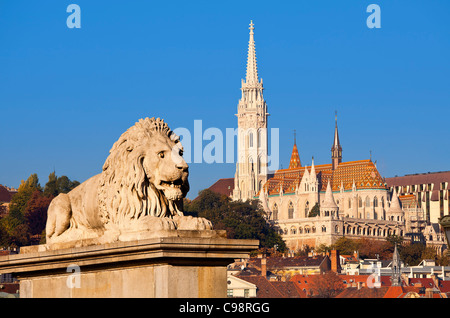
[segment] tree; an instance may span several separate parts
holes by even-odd
[[[319,216],[320,214],[320,207],[318,203],[316,203],[311,210],[308,215],[308,217],[312,217]]]
[[[48,208],[53,197],[48,197],[39,191],[35,190],[32,195],[26,206],[24,213],[25,218],[28,229],[30,235],[36,235],[40,234],[44,231],[46,223],[47,218],[47,214]]]
[[[335,243],[331,245],[331,249],[337,250],[342,255],[352,255],[355,250],[356,252],[359,248],[359,246],[356,241],[355,241],[344,236],[338,239]]]
[[[44,188],[44,194],[49,197],[51,196],[56,197],[58,194],[63,193],[67,193],[71,191],[73,189],[80,184],[78,181],[72,181],[66,176],[57,177],[54,171],[49,175],[49,179]]]
[[[258,239],[260,242],[260,247],[270,249],[277,245],[277,251],[283,251],[287,248],[284,242],[274,226],[266,221],[264,212],[261,208],[259,202],[256,200],[244,202],[240,201],[232,201],[227,197],[216,193],[208,189],[201,190],[198,197],[192,201],[184,200],[186,214],[203,217],[211,221],[214,225],[214,229],[227,231],[227,237],[237,239]]]
[[[339,275],[332,271],[328,271],[323,274],[311,276],[311,281],[310,286],[314,296],[312,297],[323,298],[333,298],[338,294],[344,289],[344,285],[342,280]]]
[[[37,235],[45,236],[44,230],[46,223],[48,207],[53,197],[61,193],[66,193],[79,185],[79,181],[71,181],[68,177],[64,176],[58,178],[54,172],[49,175],[49,180],[43,190],[40,185],[37,174],[32,174],[26,181],[22,181],[17,193],[12,197],[8,215],[0,220],[0,245],[4,247],[18,247],[32,243],[31,238]]]

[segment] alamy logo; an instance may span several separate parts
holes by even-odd
[[[257,147],[263,143],[260,139],[269,139],[267,135],[269,129],[265,128],[254,129],[226,128],[224,134],[222,130],[215,127],[211,127],[203,130],[202,120],[194,120],[194,129],[192,135],[189,129],[182,127],[174,128],[174,133],[180,136],[180,140],[183,147],[183,157],[186,163],[229,163],[244,162],[246,158],[235,158],[235,140],[242,146],[247,143],[249,148]],[[279,128],[270,128],[270,148],[271,152],[267,157],[267,162],[260,162],[266,164],[269,170],[277,170],[279,167]],[[179,148],[173,147],[174,160],[178,158]],[[249,141],[255,139],[257,142]]]
[[[69,274],[66,280],[66,284],[68,288],[72,289],[73,288],[81,288],[81,271],[79,266],[75,264],[72,264],[68,266],[66,271],[72,274]]]
[[[381,10],[379,5],[375,4],[370,4],[367,8],[366,12],[371,13],[368,17],[366,21],[367,27],[371,29],[376,28],[381,28]]]
[[[366,281],[366,286],[369,288],[379,288],[381,287],[380,276],[380,267],[372,263],[371,265],[371,269],[372,273],[371,276],[370,274]]]
[[[67,27],[72,29],[73,28],[81,28],[81,10],[78,4],[71,4],[67,7],[66,12],[71,13],[67,18],[66,23]]]

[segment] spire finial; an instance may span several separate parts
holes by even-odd
[[[254,25],[252,20],[251,19],[249,30],[250,28],[250,34],[248,50],[247,66],[246,81],[247,84],[251,83],[254,84],[258,83],[258,76],[257,67],[256,54],[254,36]]]
[[[296,131],[294,128],[294,144],[296,144]]]

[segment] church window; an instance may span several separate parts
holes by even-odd
[[[308,200],[305,204],[305,217],[308,217],[309,211],[309,204]]]
[[[323,224],[322,228],[322,232],[326,232],[326,228]]]
[[[375,196],[373,200],[373,205],[374,207],[378,207],[378,200],[376,196]]]
[[[316,230],[315,226],[312,226],[312,233],[316,233]]]
[[[370,198],[368,197],[366,197],[365,201],[365,205],[366,207],[370,207]]]
[[[352,206],[351,202],[352,204],[351,198],[349,198],[348,201],[348,207],[350,210]]]
[[[335,227],[335,233],[339,233],[339,227],[337,224]]]
[[[249,135],[249,147],[252,148],[253,148],[253,132],[250,132]]]
[[[361,207],[362,207],[362,199],[360,196],[358,199],[358,206]]]
[[[289,219],[293,219],[294,211],[294,207],[292,202],[289,202],[288,211],[288,217]]]
[[[278,207],[276,203],[275,203],[272,210],[273,214],[273,220],[278,220]]]

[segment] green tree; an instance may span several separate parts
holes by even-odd
[[[278,232],[273,225],[266,221],[264,212],[256,200],[244,202],[240,201],[232,201],[227,197],[216,193],[208,189],[200,192],[198,197],[192,201],[185,200],[184,207],[186,214],[203,217],[211,221],[214,225],[214,229],[227,231],[227,237],[237,239],[258,239],[260,242],[260,247],[270,249],[277,245],[277,251],[284,251],[287,247]]]
[[[73,189],[80,184],[78,181],[72,181],[66,176],[57,177],[54,171],[49,175],[49,179],[44,188],[44,194],[49,197],[51,196],[56,197],[58,194],[63,193],[67,193],[71,191]]]
[[[319,216],[320,212],[320,207],[318,203],[316,203],[311,210],[308,215],[308,217],[312,217]]]
[[[359,246],[357,242],[344,236],[342,237],[341,237],[333,244],[331,246],[332,249],[338,250],[341,255],[352,255],[354,251],[355,251],[359,250]]]

